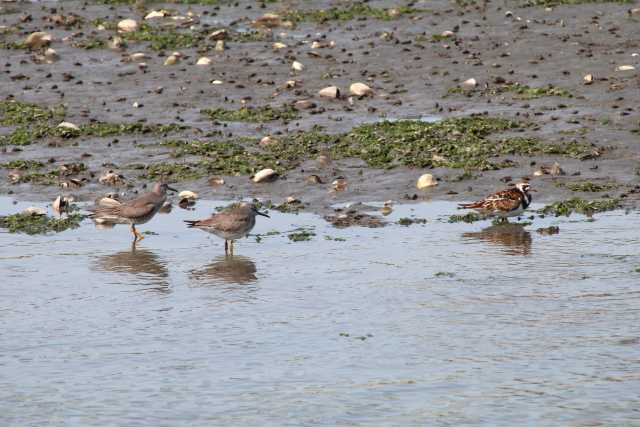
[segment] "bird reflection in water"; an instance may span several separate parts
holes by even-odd
[[[257,281],[256,273],[257,271],[255,263],[247,257],[241,256],[224,255],[218,257],[210,264],[200,269],[191,272],[191,277],[199,282],[204,282],[214,284],[222,283],[231,284],[249,284]]]
[[[508,223],[506,224],[493,225],[478,232],[471,232],[463,233],[462,237],[470,239],[475,239],[484,241],[492,245],[496,245],[502,247],[504,253],[511,255],[531,255],[532,239],[531,233],[525,230],[523,225],[515,223]]]
[[[127,279],[126,283],[131,284],[151,287],[144,289],[165,293],[170,293],[168,280],[169,272],[164,262],[154,253],[147,249],[138,249],[135,243],[133,243],[130,250],[123,251],[108,255],[98,257],[94,265],[96,270],[105,272],[120,273],[128,273],[135,276],[139,280],[132,281]]]

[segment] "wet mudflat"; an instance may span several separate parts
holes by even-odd
[[[452,203],[438,202],[394,206],[386,227],[337,229],[313,214],[282,214],[271,210],[272,219],[259,218],[253,237],[237,242],[234,258],[224,258],[222,241],[183,226],[182,220],[205,217],[223,203],[200,201],[192,211],[175,208],[170,215],[160,215],[139,229],[153,232],[132,251],[126,227],[98,231],[88,220],[80,228],[46,236],[0,233],[0,266],[4,283],[0,291],[0,401],[3,426],[78,425],[88,426],[263,425],[456,425],[634,425],[640,422],[638,362],[640,343],[638,273],[638,214],[618,210],[597,215],[592,222],[581,216],[536,218],[531,225],[496,227],[487,222],[449,224],[446,217],[456,210]],[[2,214],[22,211],[29,204],[2,199]],[[427,218],[427,224],[399,225],[400,218]],[[542,235],[536,228],[558,225],[560,234]],[[309,240],[288,238],[304,230]]]

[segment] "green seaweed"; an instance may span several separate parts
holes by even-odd
[[[634,0],[527,0],[523,6],[537,6],[550,7],[562,5],[569,5],[592,4],[612,3],[625,4],[630,4],[634,3]]]
[[[569,216],[574,213],[584,214],[589,216],[595,213],[619,209],[621,206],[621,202],[618,198],[591,200],[590,201],[579,198],[573,198],[568,200],[556,202],[546,206],[538,212],[545,215],[562,216]]]
[[[458,86],[448,89],[447,94],[459,94],[470,95],[477,92],[478,93],[489,96],[493,96],[505,93],[513,93],[515,98],[522,100],[530,100],[545,97],[564,97],[571,98],[574,96],[566,89],[556,87],[552,85],[534,88],[527,85],[522,85],[518,83],[508,83],[504,84],[492,86],[486,89],[477,90],[468,89]]]
[[[331,7],[327,9],[305,10],[293,10],[284,14],[283,18],[295,23],[302,22],[324,23],[330,21],[347,21],[365,18],[371,18],[383,20],[392,20],[404,15],[425,12],[425,10],[416,8],[409,6],[402,6],[389,9],[373,7],[364,3],[356,3],[342,7]]]
[[[288,235],[288,239],[293,242],[296,242],[309,241],[316,235],[314,232],[304,229],[300,228],[289,233]]]
[[[489,139],[490,135],[496,132],[520,128],[521,124],[507,119],[482,117],[469,117],[443,120],[435,123],[426,123],[418,121],[407,121],[384,122],[359,126],[340,138],[337,144],[331,148],[335,157],[349,157],[362,158],[370,167],[389,168],[399,165],[421,168],[446,167],[469,170],[494,170],[513,165],[513,162],[495,160],[494,157],[507,155],[562,154],[577,157],[590,152],[590,146],[571,143],[563,144],[548,144],[533,138],[512,138],[499,140]]]
[[[400,225],[405,226],[409,226],[415,224],[426,224],[428,220],[421,218],[413,218],[403,217],[405,218],[401,218],[396,222]]]
[[[456,223],[460,222],[471,223],[483,220],[487,218],[479,213],[472,212],[468,212],[470,213],[464,214],[450,215],[448,219],[448,223]]]
[[[60,232],[78,227],[84,216],[78,213],[72,213],[65,217],[57,218],[45,215],[40,215],[28,213],[19,213],[0,217],[0,228],[5,228],[11,233],[22,233],[30,235],[40,234],[44,234],[52,232]]]
[[[619,187],[619,185],[615,183],[597,183],[589,181],[583,181],[579,182],[574,182],[566,183],[565,186],[572,191],[579,192],[601,192],[610,190],[615,189]]]
[[[289,121],[298,118],[298,112],[290,106],[283,106],[279,108],[268,106],[262,107],[243,107],[237,110],[228,110],[223,108],[205,109],[201,110],[201,114],[208,116],[211,120],[235,122],[243,122],[258,123],[279,120]]]
[[[44,163],[39,161],[27,160],[15,160],[3,163],[0,163],[1,168],[9,169],[28,170],[39,169],[44,167]]]
[[[168,178],[174,181],[186,181],[198,179],[206,175],[205,171],[198,167],[198,165],[179,163],[160,163],[149,165],[146,170],[140,177],[151,180],[155,180],[161,178]]]

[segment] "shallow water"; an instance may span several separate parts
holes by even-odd
[[[131,249],[127,227],[99,231],[86,221],[81,228],[55,235],[31,237],[0,232],[0,266],[4,279],[0,289],[0,425],[7,426],[63,425],[192,426],[234,425],[265,426],[301,425],[414,426],[545,426],[640,425],[640,294],[639,215],[616,212],[599,215],[591,223],[583,217],[537,219],[528,227],[489,228],[487,223],[449,224],[442,219],[454,211],[454,204],[437,202],[396,207],[389,222],[413,215],[430,220],[424,225],[337,229],[311,214],[288,215],[271,212],[272,220],[259,217],[254,233],[283,232],[236,242],[236,257],[224,258],[222,240],[183,226],[182,220],[207,216],[219,203],[199,202],[194,212],[175,208],[170,215],[160,215],[139,229],[156,232]],[[310,226],[317,235],[309,242],[289,242],[286,231]],[[551,224],[560,226],[560,234],[544,237],[533,230]],[[3,213],[21,211],[27,204],[11,205],[6,198],[1,200]]]

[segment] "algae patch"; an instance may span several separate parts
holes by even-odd
[[[589,216],[595,213],[613,210],[621,208],[621,202],[618,198],[606,199],[601,199],[588,201],[580,198],[573,198],[568,200],[556,202],[546,206],[538,212],[546,215],[563,216],[569,216],[574,213],[577,213]]]
[[[4,216],[0,216],[0,228],[5,228],[11,233],[22,233],[30,235],[43,234],[54,232],[58,233],[70,229],[77,228],[84,217],[84,216],[78,213],[73,213],[61,218],[56,218],[45,215],[40,215],[25,212]]]
[[[331,7],[327,9],[309,10],[294,10],[285,14],[283,18],[295,23],[300,22],[306,22],[323,23],[331,21],[346,21],[369,18],[384,20],[391,20],[396,19],[404,15],[414,14],[426,11],[409,6],[402,6],[388,9],[384,8],[376,8],[364,3],[356,3],[348,6],[340,7]]]
[[[202,114],[209,117],[212,120],[234,122],[241,122],[258,123],[279,120],[289,121],[297,118],[298,114],[296,110],[288,106],[277,107],[265,106],[263,107],[243,107],[237,110],[228,110],[223,108],[207,109],[200,110]]]

